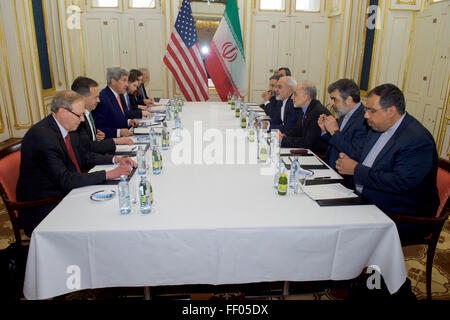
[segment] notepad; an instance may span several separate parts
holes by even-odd
[[[350,198],[357,198],[358,196],[350,189],[345,188],[342,184],[337,183],[333,184],[312,185],[304,187],[304,191],[311,199],[316,200],[341,199]]]
[[[137,151],[138,147],[134,145],[116,145],[116,152],[128,152]]]
[[[140,135],[145,134],[143,135],[148,134],[149,134],[150,130],[150,128],[148,127],[141,127],[137,128],[134,128],[134,134],[142,134]]]
[[[297,158],[300,165],[323,165],[323,164],[320,160],[313,156],[297,157],[289,156],[291,157],[283,157],[283,161],[286,162],[284,163],[289,165],[293,162],[290,159],[294,160],[294,158]]]

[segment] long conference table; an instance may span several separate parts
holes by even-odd
[[[368,266],[378,266],[390,293],[395,293],[407,278],[404,258],[395,223],[374,205],[320,206],[304,193],[295,194],[290,190],[286,196],[279,196],[273,186],[274,177],[266,172],[268,165],[257,162],[248,155],[244,161],[238,157],[242,143],[232,147],[230,133],[238,132],[240,123],[228,104],[220,102],[186,103],[182,113],[182,140],[172,141],[169,150],[163,150],[163,172],[159,175],[148,174],[152,184],[155,202],[151,215],[142,215],[135,207],[133,214],[120,215],[117,196],[110,201],[96,202],[89,199],[92,193],[99,190],[118,190],[116,185],[90,186],[72,190],[33,232],[29,250],[24,287],[24,294],[27,299],[45,299],[83,289],[111,287],[148,287],[166,285],[205,284],[216,285],[279,281],[313,281],[354,279]],[[341,177],[335,172],[328,168],[314,172],[316,176],[323,175]],[[256,143],[245,140],[246,153],[251,155]],[[130,181],[130,185],[137,185],[140,178],[136,171]],[[168,126],[173,129],[173,119]]]

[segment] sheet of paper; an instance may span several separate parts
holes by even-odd
[[[150,128],[148,127],[137,127],[139,128],[134,128],[134,133],[137,134],[149,134],[150,130]]]
[[[287,164],[291,164],[292,163],[291,159],[294,160],[294,158],[297,158],[299,162],[300,166],[303,165],[323,165],[323,163],[318,159],[314,156],[310,156],[300,157],[291,156],[289,157],[282,157],[283,161]]]
[[[137,151],[138,147],[139,146],[133,145],[116,145],[116,152],[126,152]]]
[[[88,172],[92,173],[90,172],[95,172],[104,170],[107,171],[112,170],[117,167],[118,167],[118,164],[107,164],[103,165],[97,165]],[[129,157],[135,161],[137,161],[137,158],[135,157]],[[112,179],[115,180],[120,180],[120,177],[115,178],[117,179]]]
[[[336,184],[326,184],[318,185],[304,186],[304,190],[307,195],[314,200],[340,199],[345,198],[355,198],[358,196],[352,192],[354,191],[346,188],[341,184]]]

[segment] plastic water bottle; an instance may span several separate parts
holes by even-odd
[[[151,146],[156,146],[157,142],[157,139],[155,130],[152,128],[151,128],[149,133],[150,143]]]
[[[269,151],[269,147],[264,133],[262,132],[261,131],[260,136],[258,143],[258,156],[259,162],[266,162],[268,157]]]
[[[295,158],[293,162],[292,160],[290,171],[289,189],[290,188],[296,190],[298,186],[297,171],[298,173],[299,167],[299,163],[297,158]]]
[[[163,167],[162,153],[158,150],[160,149],[157,149],[157,153],[159,157],[160,163],[159,162],[160,168],[161,172]]]
[[[170,121],[172,118],[171,112],[170,110],[170,106],[167,106],[166,109],[166,121]]]
[[[241,124],[241,128],[244,128],[244,130],[247,126],[247,117],[245,112],[243,112],[245,111],[241,112],[241,120],[240,118],[241,122],[240,120]]]
[[[279,180],[278,185],[278,194],[281,195],[286,195],[287,193],[287,182],[286,169],[283,164],[283,166],[281,168]]]
[[[178,98],[177,104],[178,106],[178,111],[181,112],[182,112],[183,102],[181,98]]]
[[[178,112],[175,116],[175,127],[176,129],[180,129],[181,127],[181,120],[179,115]]]
[[[249,116],[248,126],[249,126],[248,138],[250,142],[254,142],[255,140],[255,135],[254,120],[254,116],[252,112]]]
[[[118,185],[118,189],[119,207],[120,213],[125,215],[130,213],[131,211],[130,190],[126,175],[121,175],[119,184]]]
[[[162,150],[166,150],[169,148],[170,140],[170,136],[169,132],[167,128],[167,123],[165,122],[163,122],[163,126],[161,134],[162,137],[161,142],[162,140],[162,144],[161,146]]]
[[[178,113],[176,113],[175,118],[175,122],[176,136],[181,136],[181,121],[180,117]]]
[[[276,171],[274,177],[274,188],[277,189],[278,189],[278,186],[280,174],[282,166],[284,166],[284,164],[281,158],[280,158],[278,163],[276,167]]]
[[[141,144],[138,148],[137,154],[138,170],[138,174],[143,175],[147,174],[146,173],[146,169],[145,152],[142,145],[141,147]]]
[[[152,209],[151,204],[150,189],[149,184],[147,180],[145,175],[144,174],[141,178],[139,185],[139,192],[140,206],[140,210],[141,214],[147,214],[151,213]]]
[[[160,174],[161,170],[160,165],[160,157],[158,153],[157,147],[156,146],[152,148],[152,162],[153,174],[157,175]]]

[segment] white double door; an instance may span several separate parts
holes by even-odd
[[[302,17],[267,15],[258,15],[253,17],[252,34],[250,101],[260,102],[261,98],[261,93],[268,88],[269,77],[280,67],[288,67],[297,81],[308,80],[313,82],[318,90],[318,99],[322,100],[324,92],[327,60],[329,31],[329,19],[318,16],[312,17],[306,15]]]
[[[89,12],[82,15],[83,47],[86,60],[86,75],[96,80],[102,86],[106,86],[106,71],[108,67],[119,66],[128,70],[143,67],[149,68],[151,74],[150,89],[150,95],[154,97],[161,97],[166,95],[165,79],[166,75],[162,60],[165,52],[164,27],[164,20],[161,14],[106,13],[93,13]]]

